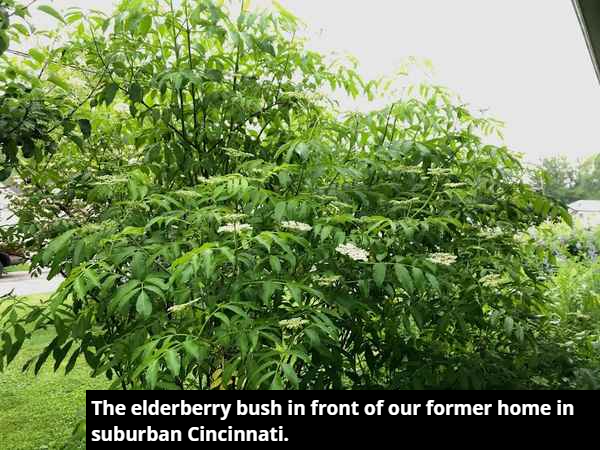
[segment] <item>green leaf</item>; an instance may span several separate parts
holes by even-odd
[[[295,388],[299,388],[300,381],[292,365],[285,363],[282,364],[282,369],[284,374],[287,379]]]
[[[181,368],[180,361],[179,353],[172,349],[168,349],[165,354],[165,360],[168,368],[173,376],[176,377],[178,376]]]
[[[261,298],[264,305],[266,305],[270,304],[271,299],[274,293],[277,289],[277,284],[273,282],[269,281],[267,281],[262,284],[262,294]]]
[[[157,383],[159,370],[159,360],[154,360],[149,366],[146,372],[146,379],[151,389],[155,388]]]
[[[139,251],[134,254],[131,263],[132,274],[133,278],[143,281],[145,279],[147,272],[146,259],[146,255],[140,251]]]
[[[70,91],[70,85],[64,80],[56,74],[52,74],[48,77],[48,81],[52,83],[66,91]]]
[[[49,15],[58,20],[64,24],[66,24],[66,23],[64,19],[60,13],[53,8],[47,5],[42,5],[38,7],[38,11],[39,10]]]
[[[101,95],[103,100],[107,106],[111,104],[113,102],[117,92],[119,88],[118,88],[117,84],[113,83],[108,83],[103,90]]]
[[[504,321],[504,327],[505,333],[509,336],[513,335],[512,334],[514,323],[513,317],[507,316]]]
[[[69,242],[74,235],[78,229],[71,229],[58,237],[49,243],[46,247],[43,254],[42,260],[44,264],[48,264],[53,256],[65,247]]]
[[[380,287],[382,286],[385,280],[387,265],[384,263],[376,263],[373,267],[373,278],[377,286]]]
[[[425,288],[425,278],[422,270],[418,268],[414,267],[412,269],[412,276],[414,283],[415,287],[422,292]]]
[[[233,312],[239,316],[244,318],[247,319],[249,318],[247,313],[240,307],[234,304],[227,304],[222,307]]]
[[[145,15],[140,21],[138,25],[137,32],[138,30],[139,35],[144,36],[148,33],[152,26],[152,16],[150,15]]]
[[[138,103],[142,102],[143,98],[143,90],[140,84],[136,82],[135,82],[130,85],[128,93],[130,99],[134,102]]]
[[[22,152],[24,157],[27,158],[31,158],[35,153],[35,146],[34,142],[30,139],[25,139],[22,145]]]
[[[282,219],[286,212],[286,208],[287,206],[286,202],[280,202],[275,206],[274,213],[274,219],[278,221]]]
[[[136,310],[142,317],[146,318],[150,316],[152,312],[152,303],[149,297],[143,289],[137,299],[136,306]]]
[[[406,267],[400,264],[395,264],[394,268],[396,276],[402,287],[404,289],[410,294],[412,294],[414,290],[414,285],[411,277]]]
[[[213,315],[217,318],[224,324],[228,326],[230,325],[230,320],[228,316],[222,312],[218,312]]]
[[[28,29],[23,24],[19,23],[13,23],[12,27],[16,30],[21,34],[26,36],[30,36],[30,33]]]
[[[8,49],[9,45],[9,39],[5,32],[0,30],[0,55],[1,55]]]
[[[109,306],[109,310],[114,311],[118,306],[121,310],[127,303],[139,290],[138,286],[141,284],[139,280],[129,280],[128,282],[122,285],[117,288],[116,294],[111,300]]]
[[[518,340],[518,341],[522,343],[524,340],[524,331],[523,327],[519,324],[518,323],[515,327],[515,336]]]
[[[270,265],[273,272],[277,273],[277,274],[281,272],[281,264],[279,258],[275,256],[270,256]]]
[[[259,47],[260,47],[262,51],[271,55],[274,57],[276,56],[275,48],[273,46],[271,42],[267,41],[263,41],[259,43]]]
[[[92,128],[90,121],[86,119],[81,119],[77,121],[79,122],[78,123],[81,131],[84,137],[88,138],[91,136],[91,132]]]
[[[4,167],[0,167],[0,181],[4,181],[9,178],[12,172],[12,168],[10,166],[6,166]]]
[[[200,361],[204,359],[206,353],[204,347],[201,347],[198,343],[189,339],[183,342],[183,346],[186,352],[196,360]]]
[[[28,52],[33,58],[33,59],[39,63],[44,63],[46,59],[46,55],[42,52],[35,48],[31,48]]]
[[[210,69],[206,70],[204,75],[208,80],[216,82],[220,82],[223,81],[223,74],[221,71],[214,69]]]
[[[430,273],[426,273],[426,277],[429,282],[431,286],[434,290],[439,292],[440,290],[440,285],[437,279],[434,275]]]

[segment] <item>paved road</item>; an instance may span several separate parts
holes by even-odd
[[[26,272],[11,272],[0,277],[0,296],[10,293],[12,290],[15,295],[23,296],[25,295],[49,293],[54,292],[63,280],[62,276],[58,276],[49,281],[46,278],[48,272],[43,272],[40,277],[33,278]]]

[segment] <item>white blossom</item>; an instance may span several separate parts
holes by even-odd
[[[503,233],[502,229],[499,227],[492,228],[490,227],[485,227],[479,231],[478,236],[482,237],[483,238],[489,239],[501,236]]]
[[[453,183],[449,182],[444,184],[445,187],[451,189],[458,188],[466,186],[466,183],[461,182],[457,182]]]
[[[281,223],[281,227],[288,229],[295,230],[303,232],[312,230],[312,226],[308,224],[300,222],[294,221],[285,221]]]
[[[500,286],[503,282],[503,277],[499,274],[490,274],[486,275],[480,279],[481,284],[486,287],[493,288]]]
[[[401,206],[408,206],[420,201],[421,200],[417,197],[413,197],[413,198],[401,200],[392,200],[392,203]]]
[[[347,256],[356,261],[362,261],[367,262],[369,257],[369,253],[365,250],[358,247],[352,243],[346,244],[341,244],[336,247],[336,251],[342,254]]]
[[[436,264],[438,264],[448,266],[456,262],[457,258],[456,256],[451,254],[445,253],[434,253],[429,256],[428,260]]]
[[[450,169],[446,169],[437,167],[435,168],[429,168],[427,172],[430,175],[434,176],[438,176],[447,175],[451,173],[451,171]]]
[[[415,174],[420,174],[422,171],[422,166],[420,165],[417,165],[413,166],[400,166],[399,168],[402,172],[406,173]]]
[[[174,305],[168,308],[168,312],[179,312],[184,310],[190,305],[187,303],[182,304]]]
[[[242,224],[235,222],[237,223],[229,223],[225,225],[218,228],[217,232],[220,233],[232,233],[236,232],[239,233],[244,231],[248,231],[252,230],[252,226],[248,224]]]
[[[114,105],[114,110],[120,113],[129,113],[130,110],[129,105],[128,105],[124,103],[119,103]]]
[[[292,319],[288,319],[279,321],[279,326],[286,329],[293,330],[299,329],[303,327],[305,325],[309,323],[309,321],[304,319],[298,318],[290,318]]]

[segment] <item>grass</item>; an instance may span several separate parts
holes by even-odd
[[[0,375],[0,450],[51,450],[60,449],[68,439],[77,422],[80,415],[84,411],[86,390],[101,389],[108,387],[106,380],[90,378],[88,368],[83,358],[78,362],[72,372],[66,376],[61,371],[54,373],[51,361],[45,365],[36,378],[31,371],[22,374],[21,368],[28,359],[38,354],[52,338],[51,332],[44,331],[37,334],[25,344],[13,363]],[[40,302],[48,296],[28,296],[27,301]]]
[[[24,264],[20,264],[12,266],[5,267],[4,270],[6,272],[20,272],[24,271],[28,272],[31,266],[27,263],[22,263]]]

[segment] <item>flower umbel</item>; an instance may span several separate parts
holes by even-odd
[[[252,226],[248,224],[233,223],[229,223],[225,225],[218,228],[217,232],[220,233],[235,233],[233,232],[239,233],[244,231],[248,231],[252,230]]]
[[[466,183],[460,182],[450,182],[444,184],[445,187],[451,189],[458,188],[466,186]]]
[[[452,172],[451,171],[450,169],[436,167],[432,168],[429,168],[427,171],[428,174],[434,176],[439,176],[448,175]]]
[[[428,260],[433,263],[448,266],[456,262],[457,258],[456,256],[448,253],[434,253],[429,256]]]
[[[304,232],[311,231],[313,227],[308,224],[300,222],[294,221],[285,221],[281,223],[282,228],[283,228]]]
[[[300,329],[301,328],[305,325],[309,323],[309,321],[304,319],[298,318],[290,318],[292,319],[288,319],[279,321],[279,326],[282,328],[292,330]]]
[[[356,261],[362,261],[367,262],[369,257],[369,253],[365,250],[358,247],[352,243],[346,244],[341,244],[336,247],[337,252],[347,256]]]
[[[490,239],[502,236],[503,232],[499,227],[493,228],[489,227],[485,227],[479,231],[478,236],[486,239]]]
[[[481,284],[486,287],[493,288],[500,286],[503,282],[503,277],[499,274],[490,274],[486,275],[480,279]]]

